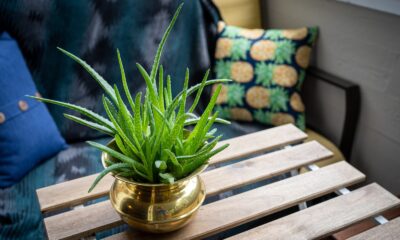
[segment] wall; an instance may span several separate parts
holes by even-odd
[[[368,181],[375,181],[396,194],[400,194],[400,17],[332,0],[266,0],[262,10],[266,26],[273,28],[291,28],[316,25],[320,27],[320,34],[315,52],[314,65],[319,68],[334,75],[353,81],[361,86],[362,98],[361,114],[353,151],[352,163],[367,175]]]
[[[228,23],[232,25],[243,27],[252,28],[260,28],[261,26],[260,5],[259,0],[214,0],[214,2],[219,9],[224,20]]]

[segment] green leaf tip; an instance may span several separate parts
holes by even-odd
[[[98,82],[98,83],[103,89],[111,98],[115,103],[116,101],[116,99],[115,94],[112,87],[108,83],[107,81],[103,79],[103,77],[99,74],[88,64],[86,62],[75,55],[59,47],[56,48],[66,55],[82,66],[92,77],[92,78]]]
[[[174,15],[162,38],[157,50],[156,54],[152,68],[150,76],[151,81],[155,81],[155,76],[158,70],[160,60],[164,46],[169,35],[177,19],[184,4],[183,1],[179,6]]]

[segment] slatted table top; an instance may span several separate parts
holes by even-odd
[[[342,161],[319,169],[311,167],[314,171],[288,178],[203,205],[191,223],[182,229],[172,233],[157,235],[146,234],[132,229],[109,237],[108,239],[200,239],[217,234],[238,226],[327,194],[338,191],[346,194],[334,198],[230,237],[232,239],[314,239],[329,235],[363,219],[378,216],[381,212],[400,205],[400,200],[374,182],[350,192],[342,189],[365,180],[365,175],[346,162]],[[207,197],[212,196],[292,171],[304,166],[316,166],[312,164],[332,156],[331,152],[316,141],[303,143],[307,136],[304,132],[289,124],[227,140],[219,144],[229,143],[231,147],[210,159],[210,165],[227,162],[224,166],[212,169],[201,174],[206,187]],[[81,207],[86,202],[106,196],[113,181],[111,176],[106,176],[90,194],[86,192],[96,176],[96,174],[36,190],[42,213],[64,211],[44,219],[48,239],[78,239],[92,236],[98,232],[124,224],[107,200]],[[400,220],[397,219],[368,231],[353,239],[367,239],[366,236],[379,236],[381,232],[388,232],[394,236],[399,236]],[[245,160],[229,164],[229,161],[247,157]]]

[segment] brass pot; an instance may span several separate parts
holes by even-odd
[[[204,165],[190,175],[171,184],[154,184],[134,182],[119,176],[114,176],[115,180],[110,190],[110,200],[112,205],[119,214],[124,222],[136,229],[148,232],[157,233],[162,233],[174,231],[186,225],[193,217],[205,199],[205,186],[199,175],[208,165]],[[103,152],[102,157],[103,166],[105,166],[105,159],[111,160],[111,156]],[[108,145],[113,148],[117,148],[112,140]]]

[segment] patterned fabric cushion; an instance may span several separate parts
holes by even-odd
[[[280,30],[245,29],[233,26],[227,26],[221,21],[218,26],[219,30],[219,35],[216,46],[214,71],[217,78],[228,78],[234,81],[223,85],[218,100],[216,110],[220,112],[220,116],[228,119],[251,122],[256,121],[270,126],[274,126],[289,123],[294,123],[301,129],[305,130],[305,107],[301,99],[300,92],[309,63],[312,47],[317,35],[317,27]],[[215,84],[213,90],[217,89]]]

